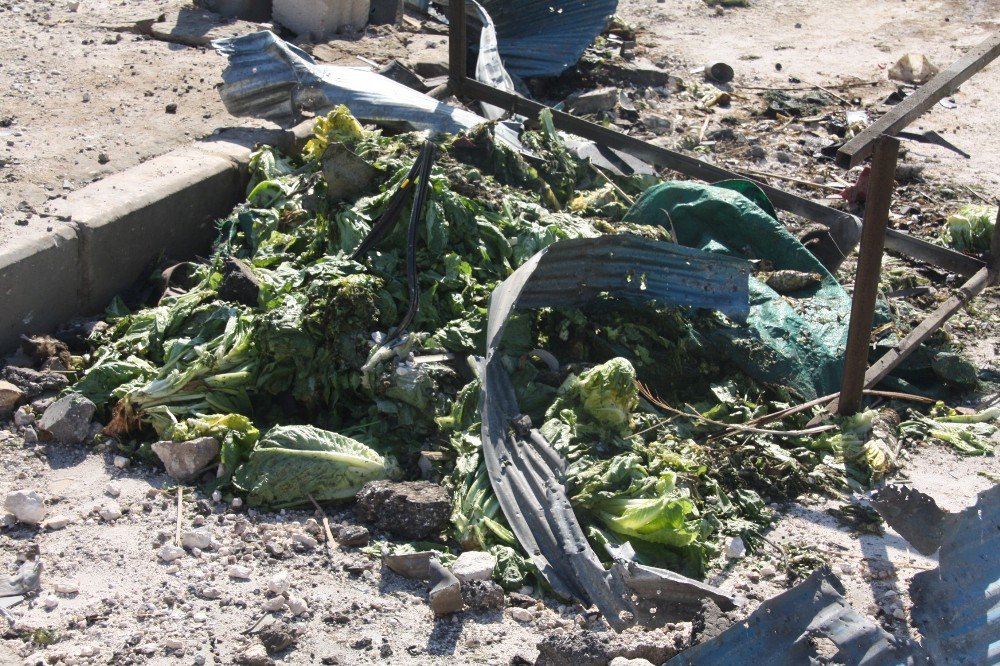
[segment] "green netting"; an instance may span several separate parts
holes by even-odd
[[[818,285],[781,295],[756,278],[750,277],[750,314],[746,326],[732,324],[705,333],[739,367],[756,380],[788,386],[807,400],[839,390],[851,303],[849,295],[816,258],[778,221],[772,205],[757,186],[747,181],[733,180],[710,185],[694,182],[666,182],[648,189],[627,213],[625,220],[641,224],[663,226],[674,234],[679,244],[709,251],[729,254],[751,260],[768,260],[775,269],[788,269],[819,274],[822,278]]]

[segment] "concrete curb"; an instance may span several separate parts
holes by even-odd
[[[126,288],[163,257],[183,261],[208,252],[215,235],[214,221],[227,214],[245,195],[249,157],[255,145],[270,144],[290,153],[299,150],[313,123],[308,121],[290,130],[227,129],[208,139],[170,152],[85,187],[52,204],[48,213],[66,222],[47,235],[12,243],[0,250],[0,352],[15,347],[21,334],[48,332],[73,317],[100,313],[114,295]]]

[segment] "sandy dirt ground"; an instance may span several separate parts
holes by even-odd
[[[515,620],[511,609],[435,619],[427,604],[426,585],[397,577],[354,549],[335,547],[328,557],[313,512],[254,514],[190,494],[181,514],[183,532],[204,525],[214,537],[212,545],[168,563],[158,557],[159,548],[173,539],[177,524],[175,497],[162,473],[141,467],[115,467],[113,451],[101,447],[24,444],[16,426],[0,423],[0,497],[15,489],[35,489],[47,497],[49,514],[68,517],[66,528],[49,531],[17,526],[0,531],[3,572],[12,571],[15,554],[37,546],[44,565],[41,594],[12,610],[16,625],[1,620],[0,663],[155,664],[231,664],[258,638],[250,631],[264,617],[287,624],[297,641],[273,656],[283,664],[426,663],[530,663],[542,636],[583,626],[598,628],[582,608],[549,600],[530,607],[530,619]],[[169,43],[116,29],[183,6],[176,0],[139,3],[83,0],[74,12],[63,2],[0,0],[0,241],[0,246],[26,234],[45,234],[61,221],[44,215],[46,201],[225,127],[251,124],[227,115],[215,89],[225,62],[209,49]],[[740,97],[739,87],[791,86],[788,76],[824,86],[855,78],[879,83],[849,92],[870,104],[892,91],[884,70],[904,52],[923,52],[942,68],[998,28],[1000,0],[873,2],[756,1],[748,8],[717,12],[697,0],[666,2],[621,0],[620,15],[639,28],[644,56],[681,75],[708,61],[723,60],[736,67],[734,111],[745,111],[758,101]],[[935,566],[890,530],[883,536],[854,534],[826,512],[846,499],[810,497],[777,509],[782,517],[768,539],[784,547],[799,545],[815,551],[844,580],[852,606],[897,634],[910,633],[906,588],[911,575]],[[995,198],[1000,179],[1000,136],[997,132],[1000,67],[996,62],[954,95],[956,108],[937,107],[919,121],[974,155],[969,161],[937,147],[908,144],[909,160],[923,163],[935,182],[955,182]],[[947,510],[963,509],[1000,474],[997,458],[963,458],[942,447],[921,445],[896,478],[930,494]],[[788,577],[775,553],[767,550],[716,573],[711,581],[750,599],[743,613],[788,586]],[[995,290],[948,326],[982,367],[998,372],[997,294]],[[369,39],[334,42],[348,61],[361,54],[378,62],[444,46],[443,38],[379,33]],[[308,611],[265,613],[270,578],[283,571],[290,575],[290,594],[305,601]],[[805,157],[781,165],[770,154],[751,166],[813,178],[815,162]],[[249,568],[247,580],[229,576],[233,566]],[[660,112],[671,113],[670,97],[658,101]],[[345,513],[330,516],[335,523],[352,519]],[[794,128],[786,128],[788,144],[796,142]]]

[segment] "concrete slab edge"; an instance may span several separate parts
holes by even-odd
[[[48,235],[18,240],[0,249],[0,352],[12,351],[22,334],[50,332],[67,319],[100,313],[113,296],[128,287],[161,258],[183,260],[206,255],[215,236],[214,220],[226,215],[245,195],[250,154],[255,145],[271,144],[291,153],[300,149],[312,123],[308,121],[290,130],[261,130],[237,128],[222,131],[205,140],[175,150],[98,181],[52,203],[47,213],[59,220]]]

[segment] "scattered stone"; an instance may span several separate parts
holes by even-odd
[[[203,550],[210,548],[212,544],[212,536],[210,531],[206,528],[196,528],[198,529],[189,530],[182,535],[182,543],[185,548],[192,549],[197,548]]]
[[[183,548],[169,544],[161,547],[158,552],[158,556],[162,561],[169,562],[176,560],[184,556],[185,552]]]
[[[268,654],[273,654],[284,650],[293,645],[297,640],[296,634],[291,626],[284,621],[278,620],[268,624],[258,632],[258,637]]]
[[[43,528],[50,531],[59,530],[64,528],[72,521],[69,517],[62,514],[58,514],[47,519],[42,524]]]
[[[345,525],[338,531],[336,539],[342,546],[353,547],[358,547],[367,545],[370,540],[370,532],[366,527],[358,525]]]
[[[74,581],[65,580],[61,581],[57,581],[53,587],[54,591],[59,594],[70,595],[77,594],[79,591],[79,585]]]
[[[487,551],[466,551],[461,554],[451,567],[452,572],[459,581],[463,583],[474,580],[485,581],[491,580],[496,563],[496,558]]]
[[[629,659],[624,657],[618,656],[613,659],[609,662],[609,666],[655,666],[649,660],[642,658]]]
[[[34,428],[30,427],[27,427],[22,434],[25,445],[32,445],[37,444],[39,440],[38,435]]]
[[[98,512],[101,518],[106,522],[113,522],[121,518],[123,512],[121,507],[116,501],[111,501],[101,507]]]
[[[176,114],[178,106],[176,103],[168,103],[165,107],[165,112],[168,114]]]
[[[897,606],[892,610],[892,615],[895,619],[900,620],[904,620],[906,617],[905,610],[901,607]]]
[[[761,568],[760,572],[763,577],[768,578],[774,577],[777,573],[776,569],[773,565],[769,564],[764,564]]]
[[[113,459],[113,466],[119,469],[124,469],[128,467],[131,462],[129,458],[121,455],[116,455]]]
[[[229,567],[228,572],[228,576],[233,579],[240,580],[247,580],[251,578],[251,569],[248,567],[240,565],[234,565]]]
[[[640,121],[645,127],[649,131],[659,135],[666,134],[673,130],[673,121],[668,117],[664,115],[652,112],[643,112],[640,116]]]
[[[105,490],[105,494],[111,497],[116,498],[120,496],[122,491],[121,484],[116,481],[111,481],[106,485]]]
[[[383,563],[392,571],[404,577],[419,580],[427,580],[430,576],[430,563],[437,555],[434,551],[420,551],[412,553],[384,554],[382,559]]]
[[[230,505],[232,509],[240,509],[243,505],[243,500],[238,497],[234,497],[231,502]]]
[[[206,599],[214,600],[222,597],[223,593],[221,589],[217,587],[211,586],[203,588],[200,592],[200,596]]]
[[[100,152],[98,156],[98,160],[99,164],[107,164],[110,160],[110,156],[105,152]]]
[[[47,594],[42,598],[42,602],[43,606],[46,610],[52,610],[56,608],[59,604],[59,598],[51,594]]]
[[[222,498],[222,494],[219,490],[215,490],[214,492],[213,490],[211,497],[212,497],[212,501],[217,503],[221,502]]]
[[[298,616],[308,612],[309,608],[307,602],[300,597],[290,596],[288,599],[287,603],[289,611],[293,616]]]
[[[286,571],[282,571],[275,574],[268,580],[267,587],[269,592],[280,595],[286,592],[290,586],[290,581],[288,573]]]
[[[461,582],[435,559],[430,562],[429,567],[432,587],[429,592],[429,600],[431,608],[437,616],[449,614],[461,611],[464,605],[464,601],[462,595]]]
[[[254,643],[236,657],[236,663],[245,666],[271,666],[275,663],[268,655],[264,646],[259,643]]]
[[[24,392],[12,383],[4,380],[0,380],[0,417],[5,417],[13,412],[24,396]]]
[[[763,159],[767,156],[767,152],[761,145],[756,144],[750,146],[747,152],[748,157],[755,159]]]
[[[318,547],[319,543],[315,538],[307,534],[299,532],[293,535],[292,540],[306,550],[312,550]]]
[[[939,71],[937,67],[931,63],[925,55],[910,53],[901,57],[888,71],[888,77],[905,83],[920,84],[927,82]]]
[[[448,523],[451,513],[451,499],[446,489],[439,485],[427,481],[395,482],[381,480],[370,482],[363,487],[357,496],[356,514],[362,521],[375,523],[378,528],[396,536],[407,539],[421,539],[437,537]]]
[[[364,637],[356,640],[349,644],[351,648],[359,650],[372,648],[373,640],[369,637]]]
[[[790,152],[780,150],[776,151],[774,156],[776,160],[780,163],[789,164],[794,162],[794,157]]]
[[[462,581],[462,594],[465,605],[472,610],[479,611],[495,610],[504,608],[504,592],[502,587],[494,581],[476,580]]]
[[[21,428],[27,427],[35,423],[36,419],[34,413],[26,406],[20,406],[15,412],[13,418],[14,425]]]
[[[606,87],[574,94],[567,98],[566,105],[571,112],[581,115],[594,114],[613,110],[619,102],[619,93],[617,89],[612,87]]]
[[[191,481],[210,465],[219,453],[220,447],[219,441],[212,437],[202,437],[183,442],[160,441],[153,444],[152,449],[164,465],[169,476],[178,481]]]
[[[727,543],[726,554],[726,558],[732,560],[745,558],[746,554],[746,547],[741,537],[734,537]]]
[[[183,649],[185,643],[181,640],[176,638],[165,638],[162,643],[163,647],[168,650],[178,650]]]
[[[10,513],[20,522],[26,524],[39,524],[44,520],[47,511],[44,505],[44,498],[34,490],[20,490],[8,493],[4,505],[6,510]]]
[[[519,607],[513,607],[510,612],[512,619],[518,622],[525,623],[531,622],[533,619],[533,613],[527,609]]]
[[[83,442],[90,433],[90,423],[96,410],[96,405],[90,400],[82,395],[73,393],[56,400],[45,412],[39,422],[39,427],[60,442],[67,444],[77,444]]]
[[[269,598],[265,600],[262,606],[263,610],[267,612],[276,612],[284,610],[287,606],[287,599],[283,596],[279,595],[279,596]]]

